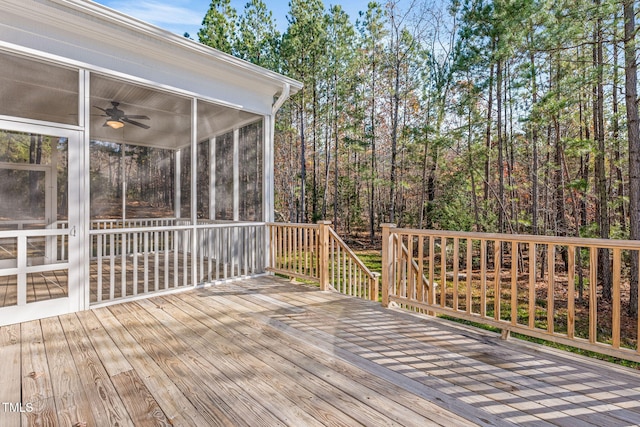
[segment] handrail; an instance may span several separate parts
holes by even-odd
[[[15,238],[21,236],[33,237],[56,236],[64,236],[69,235],[70,231],[69,229],[29,229],[25,230],[24,229],[20,230],[6,230],[0,231],[0,238]]]
[[[403,229],[391,224],[383,224],[383,305],[394,303],[401,307],[430,314],[441,314],[489,325],[502,329],[505,336],[511,331],[629,360],[640,361],[639,333],[640,321],[626,312],[631,300],[629,290],[631,280],[630,273],[631,258],[640,259],[640,241],[595,239]],[[439,285],[428,288],[426,296],[421,287],[423,283],[434,284],[437,277]],[[611,269],[610,277],[600,271],[603,264]],[[603,295],[603,289],[610,291],[610,296]],[[629,322],[635,327],[623,329]]]
[[[338,235],[333,228],[329,228],[330,237],[334,240],[340,245],[343,250],[347,251],[348,254],[353,260],[369,277],[373,278],[376,273],[371,272],[366,266],[358,257],[346,244]]]
[[[590,238],[549,236],[543,235],[486,233],[439,230],[409,229],[402,229],[390,227],[392,233],[396,230],[400,230],[405,234],[410,234],[416,236],[455,237],[463,239],[486,240],[519,241],[542,244],[572,245],[581,247],[616,248],[631,250],[636,250],[640,249],[640,240],[626,240]]]
[[[155,227],[134,227],[120,228],[98,229],[91,229],[89,232],[90,235],[101,234],[123,234],[141,231],[148,232],[172,230],[210,229],[221,228],[245,227],[264,226],[266,223],[257,222],[231,222],[227,223],[214,223],[191,225],[153,226]]]
[[[333,228],[328,228],[330,245],[330,258],[334,261],[328,264],[329,269],[328,276],[334,278],[332,285],[333,288],[343,293],[354,296],[358,296],[377,301],[379,292],[379,278],[380,274],[376,272],[372,272],[338,235]],[[348,276],[342,287],[335,288],[338,283],[335,279],[336,271],[339,276],[340,270],[340,258],[337,265],[335,261],[336,253],[330,242],[334,242],[344,251],[346,259],[341,263],[344,267],[347,263],[351,268],[351,263],[355,264],[354,268],[345,269],[343,276]]]
[[[379,274],[369,270],[366,266],[330,226],[331,222],[321,221],[315,224],[268,223],[270,243],[270,262],[267,271],[295,278],[319,282],[321,290],[333,290],[350,295],[377,300],[379,291]]]

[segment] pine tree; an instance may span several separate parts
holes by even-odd
[[[277,31],[275,22],[271,11],[267,9],[266,4],[261,0],[250,0],[245,6],[243,14],[238,18],[238,36],[235,42],[235,46],[234,51],[239,58],[275,71],[280,71],[279,50],[280,33]]]
[[[198,33],[198,38],[201,43],[230,54],[234,54],[234,46],[237,44],[236,39],[236,27],[237,13],[231,6],[230,0],[212,0],[208,10],[203,20],[202,25]]]

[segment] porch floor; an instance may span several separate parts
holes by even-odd
[[[307,425],[567,425],[623,426],[640,424],[640,372],[514,340],[502,341],[495,334],[470,329],[442,320],[415,316],[405,312],[383,309],[381,305],[270,277],[263,277],[95,309],[80,313],[0,327],[0,426],[53,425],[218,425]]]

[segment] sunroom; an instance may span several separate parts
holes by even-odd
[[[0,247],[0,325],[70,312],[161,291],[169,292],[194,285],[263,273],[266,263],[265,221],[271,221],[273,209],[273,117],[287,97],[302,87],[298,82],[255,66],[91,2],[77,0],[26,2],[5,0],[0,18]]]

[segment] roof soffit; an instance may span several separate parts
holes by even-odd
[[[93,40],[97,47],[104,45],[136,54],[142,60],[147,58],[186,68],[204,75],[214,76],[218,79],[228,81],[264,94],[275,95],[286,82],[291,85],[292,94],[296,92],[303,86],[297,81],[254,65],[175,34],[169,32],[90,1],[70,0],[37,0],[28,3],[39,3],[41,7],[25,7],[24,0],[5,0],[4,9],[13,13],[54,27],[77,36],[82,40]],[[73,26],[68,24],[73,18]]]

